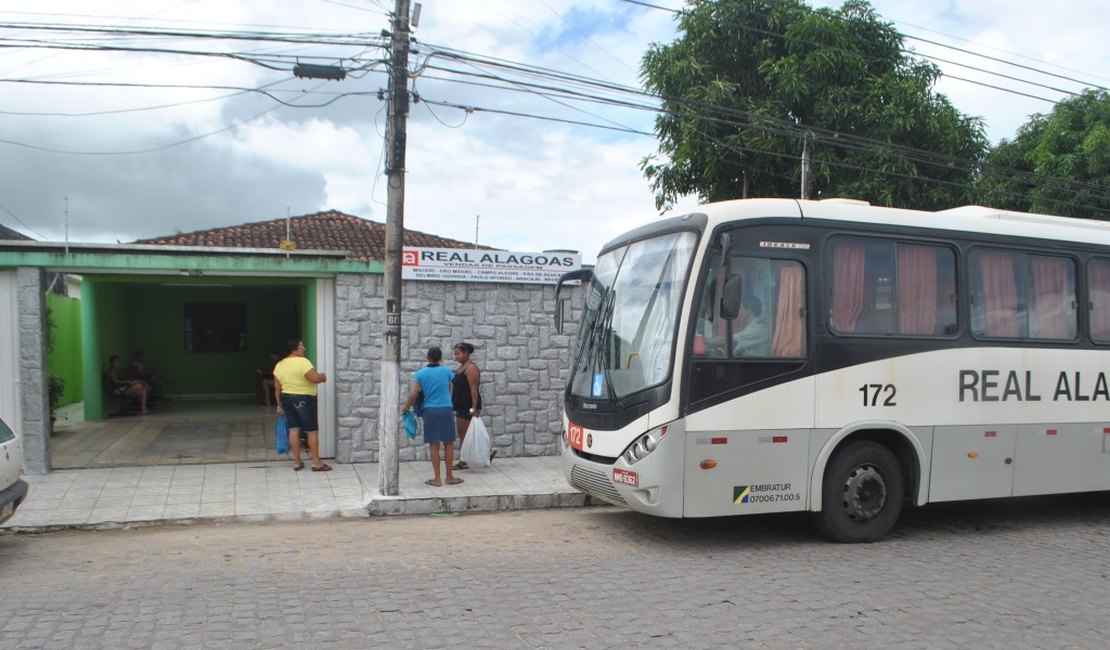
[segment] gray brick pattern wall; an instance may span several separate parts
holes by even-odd
[[[51,431],[49,407],[46,385],[48,375],[46,337],[46,308],[43,286],[44,273],[40,268],[18,268],[16,275],[19,331],[19,366],[21,374],[20,392],[22,424],[23,472],[30,475],[44,474],[50,472],[49,439]]]
[[[566,324],[561,335],[554,328],[555,287],[548,285],[406,281],[403,285],[401,395],[407,395],[413,374],[425,364],[426,349],[434,344],[444,348],[444,362],[454,369],[451,346],[465,340],[477,348],[472,357],[482,371],[483,420],[490,429],[493,444],[501,456],[536,456],[556,454],[561,430],[561,407],[573,343],[581,313],[581,288],[562,291]],[[382,276],[343,274],[336,277],[336,322],[334,384],[338,412],[336,457],[339,462],[377,462],[379,449],[379,383],[383,322]],[[419,433],[413,441],[401,434],[401,461],[427,459],[427,451]]]

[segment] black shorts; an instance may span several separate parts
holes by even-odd
[[[290,429],[298,429],[307,433],[313,433],[319,430],[317,414],[317,396],[291,394],[281,393],[281,406],[284,412]]]

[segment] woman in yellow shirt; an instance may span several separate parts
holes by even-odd
[[[333,468],[320,460],[317,409],[317,384],[327,382],[326,374],[318,372],[306,357],[303,341],[294,338],[287,344],[285,357],[274,366],[274,393],[277,414],[286,416],[288,421],[290,451],[294,459],[294,470],[298,471],[304,468],[300,453],[300,431],[305,430],[312,462],[311,471],[328,471]]]

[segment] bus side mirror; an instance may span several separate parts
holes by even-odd
[[[556,333],[562,333],[565,316],[565,307],[566,301],[557,299],[555,303],[555,327]]]
[[[742,288],[742,280],[741,276],[735,275],[729,275],[726,279],[723,288],[720,306],[720,315],[723,320],[734,320],[739,316]]]
[[[564,318],[564,307],[565,301],[560,301],[560,294],[564,284],[575,281],[588,281],[592,276],[592,269],[580,269],[568,272],[561,276],[557,283],[555,295],[555,312],[554,317],[556,333],[561,334],[563,330]]]

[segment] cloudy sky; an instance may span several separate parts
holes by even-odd
[[[378,92],[386,87],[380,33],[388,27],[393,0],[107,0],[95,3],[61,0],[5,0],[0,7],[0,207],[0,223],[37,239],[56,241],[71,241],[110,243],[335,209],[384,223],[386,191],[381,162],[386,108]],[[649,99],[597,88],[597,83],[636,88],[640,59],[647,45],[675,38],[673,12],[620,0],[423,0],[412,63],[415,90],[424,101],[412,105],[408,134],[405,226],[466,241],[483,244],[513,250],[576,249],[590,262],[607,239],[659,216],[637,162],[655,150],[651,112],[559,97],[543,85],[649,104]],[[939,86],[963,112],[984,117],[992,143],[1012,135],[1029,114],[1051,110],[1052,102],[1091,85],[1110,86],[1110,46],[1105,37],[1110,7],[1104,0],[1068,0],[1052,3],[1023,0],[951,0],[942,3],[883,0],[872,4],[909,37],[909,48],[953,63],[938,62],[948,75]],[[352,72],[344,81],[299,80],[290,72],[296,62],[343,66]],[[106,27],[116,32],[51,30],[58,26]],[[679,8],[681,0],[644,0],[655,7]],[[1038,83],[1033,85],[990,75],[988,71]],[[695,204],[689,199],[675,207],[681,212]],[[217,32],[246,38],[212,39]],[[1002,86],[1029,96],[988,88]]]

